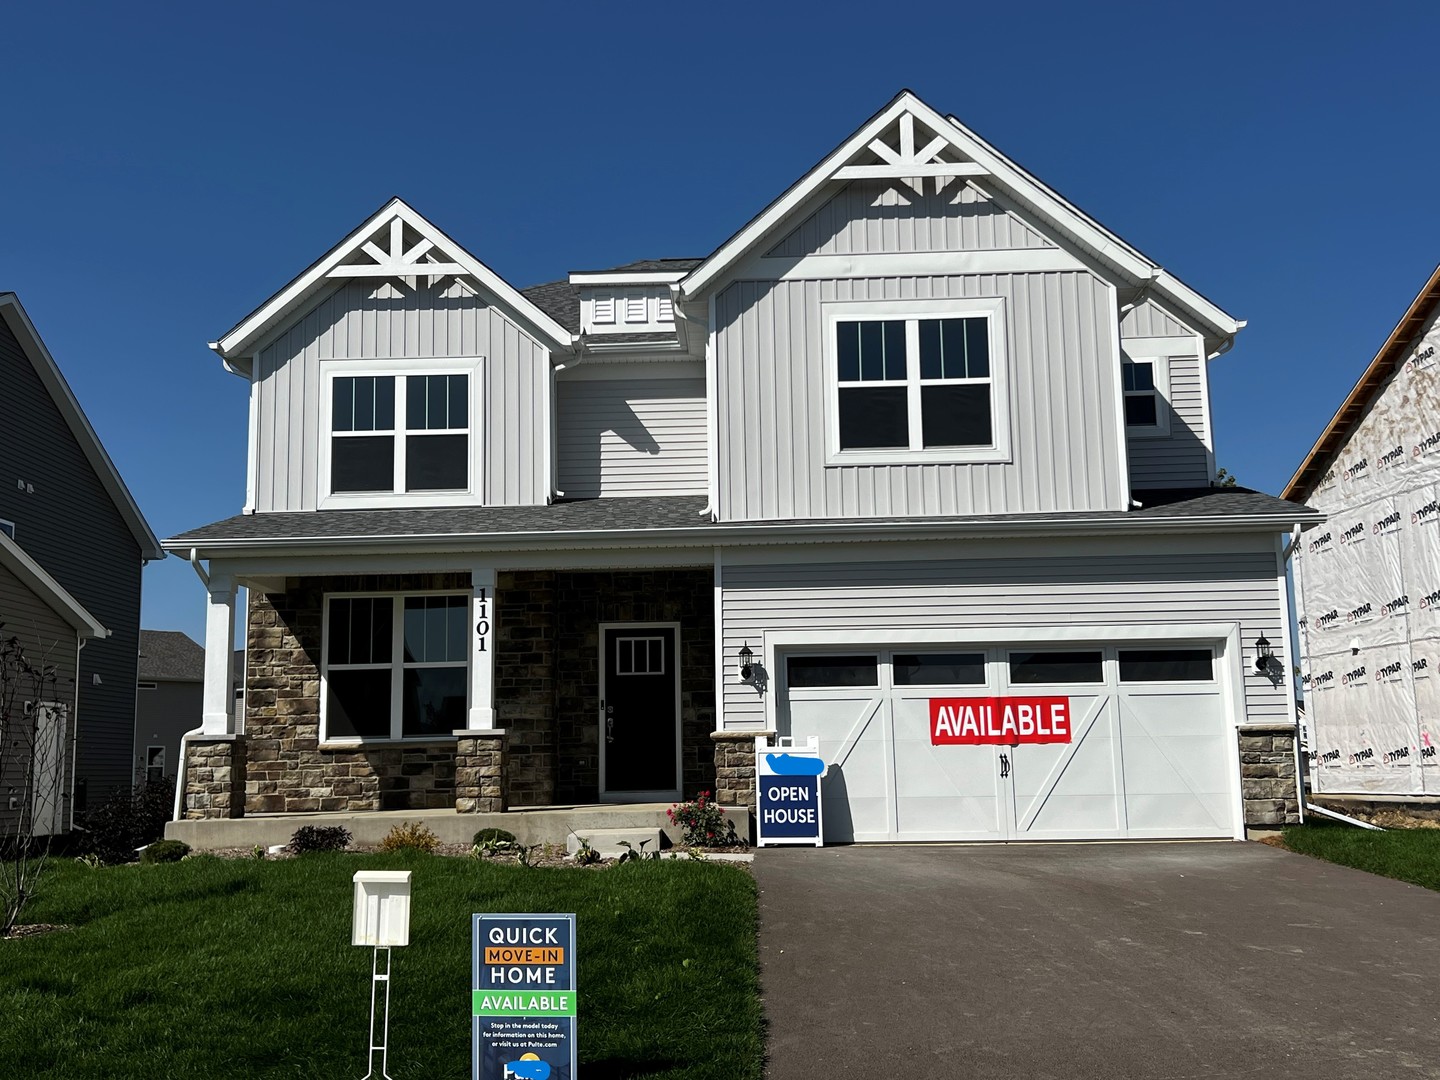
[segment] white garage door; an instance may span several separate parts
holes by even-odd
[[[1236,763],[1217,661],[1211,645],[1152,645],[868,650],[860,648],[784,655],[780,734],[817,738],[830,771],[823,783],[826,841],[1075,839],[1233,837]]]

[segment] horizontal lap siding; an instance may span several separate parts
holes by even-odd
[[[949,182],[941,192],[934,192],[935,179],[926,179],[924,196],[897,180],[860,181],[849,184],[807,218],[769,252],[769,256],[796,257],[811,255],[1051,248],[1055,246],[1032,227],[965,182]]]
[[[485,357],[487,378],[484,395],[487,412],[478,428],[485,450],[484,494],[487,501],[509,504],[543,503],[549,492],[539,431],[545,406],[548,353],[465,285],[450,278],[432,287],[403,288],[392,282],[350,281],[331,293],[262,351],[256,373],[256,509],[261,512],[315,509],[319,496],[319,454],[324,406],[320,362],[338,359],[412,359]]]
[[[566,382],[557,385],[557,429],[559,485],[568,498],[705,494],[707,482],[705,380],[664,378]]]
[[[780,631],[857,629],[895,632],[896,644],[903,643],[905,633],[941,629],[996,629],[999,644],[1006,628],[1107,624],[1162,626],[1188,622],[1238,622],[1246,645],[1262,634],[1273,641],[1284,641],[1273,549],[1258,550],[1252,542],[1239,551],[1169,550],[1147,554],[1133,549],[1111,553],[1027,558],[924,558],[908,561],[880,558],[862,562],[859,551],[836,559],[835,548],[807,563],[780,562],[770,565],[724,565],[722,573],[722,645],[724,657],[733,658],[745,643],[758,653],[766,634]],[[726,679],[723,723],[728,727],[764,726],[764,703],[751,687]],[[1285,720],[1288,715],[1285,691],[1264,679],[1246,676],[1248,720]]]
[[[995,514],[1119,508],[1121,487],[1112,336],[1114,326],[1108,290],[1087,272],[1049,273],[735,283],[717,297],[715,345],[719,394],[717,406],[722,519],[733,520],[784,518]],[[955,298],[1003,297],[1008,337],[1012,458],[1007,464],[826,465],[824,349],[821,304],[831,301]]]

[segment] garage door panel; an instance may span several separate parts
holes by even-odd
[[[1231,836],[1231,786],[1233,781],[1229,741],[1223,737],[1223,706],[1218,695],[1187,692],[1164,693],[1149,691],[1122,696],[1120,716],[1127,812],[1132,835],[1157,836]]]
[[[890,839],[891,764],[886,741],[884,700],[877,692],[820,694],[810,690],[802,699],[790,701],[790,732],[800,742],[811,736],[818,737],[821,759],[831,764],[828,774],[822,781],[824,839],[829,843]]]
[[[1067,832],[1089,837],[1117,835],[1123,827],[1119,794],[1119,775],[1113,699],[1108,697],[1072,698],[1073,742],[1015,747],[1014,781],[1017,836],[1052,836]]]
[[[893,749],[895,768],[896,833],[898,839],[931,840],[1000,839],[1005,833],[998,754],[993,746],[932,746],[930,736],[929,699],[897,696],[892,699]]]

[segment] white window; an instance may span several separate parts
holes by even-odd
[[[146,783],[157,783],[165,779],[166,759],[166,747],[159,745],[149,745],[146,752]]]
[[[616,675],[663,675],[665,671],[665,639],[661,637],[618,637],[616,641]]]
[[[326,474],[329,496],[364,496],[380,494],[428,495],[432,493],[468,492],[471,488],[471,373],[426,372],[410,374],[332,374],[330,379],[328,460]]]
[[[455,730],[467,726],[469,594],[428,594],[338,595],[326,599],[322,676],[321,739],[330,742],[449,738]]]
[[[1122,356],[1122,377],[1123,403],[1127,433],[1133,436],[1162,436],[1169,434],[1168,377],[1168,363],[1165,357],[1132,358]]]
[[[1009,414],[1002,300],[989,299],[923,302],[827,303],[830,394],[828,421],[831,464],[920,461],[993,462],[1009,459]]]
[[[614,296],[608,295],[604,296],[597,296],[592,300],[593,308],[592,321],[596,324],[614,324],[616,320],[616,301]]]

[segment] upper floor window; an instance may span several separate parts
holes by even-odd
[[[1168,366],[1164,358],[1127,358],[1122,358],[1122,377],[1123,403],[1127,433],[1134,435],[1163,435],[1169,432],[1169,412],[1166,400],[1165,388],[1168,382]]]
[[[917,302],[849,303],[829,305],[832,392],[830,463],[894,463],[907,460],[998,461],[1008,457],[1008,403],[1000,299]]]
[[[335,375],[331,381],[329,488],[330,494],[377,494],[469,491],[470,485],[470,377],[466,372],[404,375]]]

